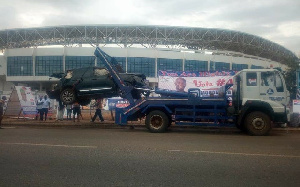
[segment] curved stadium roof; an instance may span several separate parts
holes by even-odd
[[[163,45],[167,47],[174,48],[175,45],[178,48],[185,48],[199,50],[213,50],[232,51],[255,56],[265,58],[285,64],[288,59],[298,59],[293,53],[280,45],[257,36],[241,32],[222,29],[204,28],[184,27],[162,26],[137,26],[115,25],[99,25],[73,26],[59,26],[35,28],[27,28],[0,30],[0,49],[31,47],[49,45],[59,45],[70,46],[76,44],[89,44],[93,45],[104,44],[122,44],[127,47],[138,44],[148,48],[154,48]]]

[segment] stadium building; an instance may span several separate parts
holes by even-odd
[[[286,61],[289,59],[298,58],[292,52],[275,43],[260,37],[236,31],[220,29],[181,27],[159,26],[137,26],[115,25],[90,25],[86,26],[65,26],[34,28],[0,30],[0,49],[4,52],[0,59],[0,87],[3,95],[9,94],[14,85],[30,86],[33,91],[44,92],[59,80],[49,76],[55,73],[64,72],[65,70],[88,66],[103,66],[103,64],[94,57],[95,46],[99,46],[110,55],[116,58],[126,72],[131,73],[142,73],[146,75],[152,87],[156,86],[158,81],[158,70],[189,71],[218,71],[233,70],[237,71],[248,68],[252,69],[265,68],[273,68],[277,67],[286,70],[288,67]]]

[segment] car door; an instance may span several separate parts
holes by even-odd
[[[81,75],[82,76],[78,77],[79,81],[76,87],[78,91],[79,95],[87,95],[92,94],[92,88],[93,82],[92,83],[93,74],[93,69],[92,67],[90,68],[83,68],[79,70]]]
[[[93,75],[91,79],[92,86],[91,91],[93,94],[100,95],[106,95],[112,93],[114,89],[114,85],[112,80],[109,76],[109,72],[105,69],[103,68],[99,68],[95,67],[94,70]]]

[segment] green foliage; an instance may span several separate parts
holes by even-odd
[[[289,66],[289,69],[285,72],[284,73],[285,80],[287,88],[289,91],[291,96],[291,100],[296,99],[297,88],[297,84],[296,75],[297,71],[299,71],[299,59],[288,59],[285,64]]]

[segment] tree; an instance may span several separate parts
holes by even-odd
[[[287,59],[286,64],[289,68],[285,73],[284,71],[284,76],[287,88],[289,91],[291,96],[291,100],[294,99],[296,99],[296,95],[298,87],[297,83],[296,76],[297,71],[299,71],[299,59],[291,58],[289,59]]]

